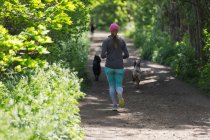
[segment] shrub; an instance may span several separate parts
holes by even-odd
[[[197,62],[195,58],[195,52],[193,48],[189,46],[189,45],[185,39],[186,39],[185,37],[184,40],[179,43],[177,42],[176,46],[177,52],[177,53],[173,58],[174,62],[173,60],[172,66],[173,70],[176,74],[178,76],[183,79],[191,79],[189,80],[195,79],[198,75],[197,66]]]
[[[0,46],[0,71],[5,73],[20,72],[24,71],[29,68],[36,68],[39,64],[39,66],[43,65],[46,62],[38,57],[39,56],[49,53],[46,48],[46,44],[48,43],[52,43],[51,37],[47,36],[48,31],[45,26],[39,25],[37,28],[31,27],[22,32],[18,35],[10,35],[6,29],[2,26],[0,24],[0,41],[1,39]]]
[[[203,49],[206,56],[206,61],[204,66],[201,70],[199,80],[199,85],[202,89],[206,90],[209,94],[210,96],[210,85],[209,87],[210,79],[210,33],[206,31],[208,30],[206,29],[204,30],[205,40],[205,45],[204,49]]]
[[[140,54],[142,59],[152,60],[150,59],[152,59],[152,55],[154,50],[154,46],[150,44],[151,35],[147,32],[145,28],[144,29],[138,28],[136,26],[136,29],[134,37],[134,41],[135,47],[140,48],[141,52],[140,50],[141,54]]]
[[[60,65],[52,64],[54,65],[49,66],[44,69],[39,68],[35,71],[33,75],[29,76],[23,76],[19,81],[13,90],[9,92],[3,84],[0,85],[0,96],[1,100],[0,119],[0,139],[4,139],[8,140],[13,139],[19,140],[40,139],[82,139],[83,133],[79,125],[80,122],[79,109],[77,106],[78,102],[77,100],[85,95],[80,90],[80,86],[81,80],[77,78],[76,73],[70,71],[70,70],[62,68]],[[5,85],[9,86],[7,81]]]
[[[135,33],[135,46],[139,47],[141,50],[141,55],[142,59],[152,60],[153,62],[157,62],[161,64],[170,65],[171,63],[172,58],[171,57],[175,55],[176,49],[173,42],[171,40],[167,34],[161,31],[158,30],[160,29],[151,29],[151,27],[147,26],[149,27],[145,27],[145,29],[137,29]]]
[[[153,33],[154,35],[151,37],[153,38],[151,44],[151,45],[155,46],[154,51],[152,55],[152,61],[169,66],[170,66],[173,61],[173,56],[175,56],[177,52],[176,48],[173,42],[167,34],[158,30]]]
[[[210,79],[210,63],[209,63],[203,67],[200,74],[199,82],[199,86],[203,89],[207,91],[210,96],[210,85],[209,87]]]
[[[90,41],[88,40],[87,33],[84,33],[82,36],[77,39],[74,39],[70,38],[66,41],[60,41],[59,45],[54,45],[49,48],[49,52],[53,52],[47,56],[47,59],[50,63],[62,61],[63,63],[64,64],[73,68],[77,71],[78,71],[78,76],[82,77],[84,78],[86,73],[85,68],[86,70],[85,66],[87,62],[88,56],[88,50],[90,45]]]
[[[99,0],[97,1],[92,1],[91,11],[91,15],[95,24],[96,24],[97,29],[102,30],[106,30],[107,32],[109,28],[108,27],[111,23],[115,22],[119,24],[121,28],[122,27],[125,26],[126,23],[132,19],[132,15],[130,11],[134,10],[133,9],[131,2],[122,0],[116,0],[112,1],[108,0]]]
[[[46,43],[51,43],[53,39],[53,46],[60,46],[60,41],[67,43],[69,38],[76,40],[83,32],[87,30],[89,19],[89,5],[91,0],[86,1],[74,0],[64,0],[60,1],[54,0],[33,0],[29,1],[23,0],[0,0],[0,48],[0,71],[6,72],[15,71],[16,73],[24,71],[27,68],[33,69],[37,66],[40,66],[45,63],[43,54],[49,53],[46,48],[51,48],[51,45],[47,45]]]

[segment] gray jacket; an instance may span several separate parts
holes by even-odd
[[[112,69],[120,69],[124,68],[123,63],[123,59],[125,59],[129,57],[129,54],[127,49],[126,44],[124,40],[118,36],[117,37],[119,40],[119,46],[116,48],[112,46],[113,42],[113,38],[110,34],[110,36],[108,36],[108,38],[103,41],[101,54],[101,58],[107,58],[106,61],[106,62],[105,66]]]

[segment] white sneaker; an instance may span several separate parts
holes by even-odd
[[[118,94],[119,103],[119,107],[124,107],[125,106],[125,102],[122,96],[122,94]]]
[[[117,105],[113,105],[112,107],[112,111],[117,111],[118,107]]]

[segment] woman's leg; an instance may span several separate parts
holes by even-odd
[[[115,72],[115,84],[117,93],[122,93],[123,91],[122,82],[123,84],[124,74],[124,69],[116,69]]]
[[[116,95],[114,94],[116,94],[115,87],[115,82],[116,84],[115,79],[115,74],[114,70],[109,68],[105,67],[105,72],[109,85],[109,93],[113,104],[116,105],[117,105]]]
[[[120,107],[124,107],[125,105],[125,103],[122,95],[123,93],[123,86],[122,86],[124,75],[124,69],[116,69],[115,72],[115,82],[116,90],[118,97],[119,101],[119,105]]]

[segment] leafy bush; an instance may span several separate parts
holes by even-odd
[[[88,12],[87,4],[82,2],[81,0],[64,0],[60,1],[56,0],[29,0],[31,1],[25,0],[0,0],[0,21],[1,19],[3,25],[8,29],[11,34],[17,34],[28,27],[36,27],[40,24],[46,26],[48,30],[54,31],[57,33],[56,37],[61,37],[63,33],[75,32],[78,33],[78,28],[75,27],[81,27],[86,26],[88,18]],[[81,16],[83,20],[79,20],[81,19]],[[52,36],[53,40],[55,39]]]
[[[210,34],[207,30],[207,29],[204,30],[205,40],[205,44],[204,51],[206,55],[206,63],[202,69],[201,70],[199,80],[199,85],[202,89],[206,90],[209,94],[210,96],[210,85],[209,87],[210,79]]]
[[[67,69],[61,68],[60,65],[53,64],[52,66],[49,66],[44,69],[37,69],[32,76],[25,76],[21,78],[13,90],[9,92],[5,86],[0,82],[0,97],[1,101],[0,118],[0,139],[4,139],[8,140],[13,139],[18,140],[41,139],[82,139],[83,133],[79,125],[80,122],[79,109],[77,106],[78,102],[77,100],[85,95],[80,90],[80,86],[81,80],[77,78],[76,73],[72,72]],[[8,81],[5,85],[10,86]]]
[[[89,10],[88,6],[91,0],[86,1],[78,0],[64,0],[60,1],[54,0],[33,0],[29,1],[25,0],[0,0],[0,22],[3,26],[0,27],[0,39],[2,43],[0,45],[1,49],[4,48],[0,55],[0,67],[1,71],[11,71],[9,68],[11,67],[15,69],[15,72],[19,72],[28,68],[35,68],[40,64],[44,63],[45,56],[36,54],[43,54],[47,52],[47,49],[51,48],[51,45],[46,45],[43,47],[42,45],[49,42],[52,37],[54,47],[59,47],[61,42],[69,43],[69,37],[71,41],[72,40],[77,40],[81,36],[83,32],[87,30],[89,19]],[[20,57],[20,53],[24,58]],[[45,35],[49,32],[48,36]],[[43,28],[40,28],[40,24]],[[79,61],[78,59],[73,61]],[[49,49],[52,51],[54,49]]]
[[[176,46],[177,52],[178,53],[174,56],[172,66],[173,70],[176,74],[178,76],[181,78],[186,79],[194,79],[198,76],[197,63],[196,59],[195,58],[194,48],[190,47],[189,43],[186,43],[189,41],[186,41],[186,36],[181,42],[177,42]]]
[[[152,59],[152,55],[154,50],[154,46],[150,44],[151,34],[146,31],[146,27],[145,29],[142,29],[138,27],[136,27],[136,29],[134,37],[134,41],[135,47],[140,48],[141,52],[140,50],[141,54],[140,54],[142,59],[152,60],[150,59]]]
[[[210,79],[210,63],[209,63],[203,67],[200,74],[199,82],[199,86],[203,89],[207,91],[210,96],[210,85],[209,87]]]
[[[109,25],[114,22],[118,23],[120,26],[121,27],[122,27],[127,24],[126,23],[132,19],[133,7],[132,2],[121,0],[111,0],[113,1],[107,0],[98,0],[96,1],[92,1],[91,11],[91,15],[95,24],[96,24],[97,28],[97,29],[104,30],[108,30]]]
[[[196,6],[191,3],[187,3],[182,0],[174,1],[165,0],[160,2],[155,0],[138,0],[132,2],[137,4],[136,5],[134,12],[135,31],[134,36],[135,46],[140,49],[140,56],[144,59],[146,59],[166,65],[172,66],[173,71],[176,76],[197,85],[197,84],[208,92],[210,92],[209,84],[210,82],[210,45],[209,22],[205,16],[200,19],[203,24],[199,27],[196,22],[199,15],[196,15],[196,13],[192,12],[195,8],[200,9],[202,6],[206,8],[206,2],[200,0]],[[207,9],[203,8],[203,13],[209,13]],[[204,30],[203,34],[200,33],[200,30]],[[179,42],[176,44],[173,42]]]
[[[18,35],[10,35],[6,29],[2,26],[0,24],[0,41],[1,39],[0,46],[0,71],[3,72],[8,73],[12,71],[15,72],[19,72],[24,71],[28,68],[36,68],[39,64],[39,66],[44,64],[46,62],[37,57],[38,56],[43,55],[49,53],[47,50],[46,46],[42,46],[47,44],[48,43],[52,43],[52,42],[51,38],[47,36],[48,30],[47,31],[45,26],[39,25],[37,29],[33,27],[28,28],[24,31],[23,31]]]
[[[151,61],[157,62],[161,64],[170,65],[172,60],[172,56],[174,56],[176,52],[176,49],[173,42],[172,42],[167,34],[163,32],[159,31],[159,29],[151,29],[151,27],[144,27],[147,28],[143,30],[141,29],[137,29],[135,33],[135,46],[139,47],[141,51],[141,55],[142,59],[153,60]]]
[[[207,29],[204,29],[203,34],[204,32],[204,39],[205,45],[203,49],[204,52],[206,56],[206,61],[205,59],[206,63],[210,63],[210,32],[207,31]]]
[[[9,92],[6,86],[1,82],[0,83],[0,99],[1,103],[0,101],[0,107],[4,107],[8,102],[9,98]]]
[[[67,41],[60,41],[59,46],[55,45],[52,46],[48,49],[53,53],[50,53],[47,57],[48,62],[52,63],[55,62],[59,62],[61,59],[63,63],[64,64],[73,68],[77,71],[79,76],[84,78],[86,72],[85,69],[86,69],[85,66],[87,62],[88,56],[88,51],[90,44],[90,42],[87,36],[87,33],[83,33],[83,35],[76,40],[76,39],[69,38]]]
[[[136,28],[135,30],[135,26],[134,22],[128,22],[124,28],[120,30],[124,31],[123,32],[123,35],[128,38],[133,39],[135,34],[134,35]]]
[[[190,44],[187,40],[187,36],[186,35],[184,36],[182,41],[177,43],[176,46],[167,34],[154,27],[152,27],[149,25],[140,25],[144,28],[137,28],[135,36],[135,46],[139,47],[140,49],[142,59],[146,59],[151,60],[158,63],[170,66],[172,66],[174,73],[181,78],[185,79],[190,78],[188,79],[194,78],[198,76],[198,72],[196,68],[197,64],[197,62],[195,59],[195,55],[194,50],[191,46],[190,48]]]
[[[157,62],[161,64],[168,65],[166,66],[171,66],[172,62],[174,61],[173,59],[175,58],[173,58],[177,53],[177,47],[176,49],[175,45],[171,39],[170,39],[168,35],[164,33],[157,30],[158,31],[154,32],[155,35],[151,38],[153,38],[151,44],[151,45],[155,46],[154,52],[152,57],[152,61]]]

